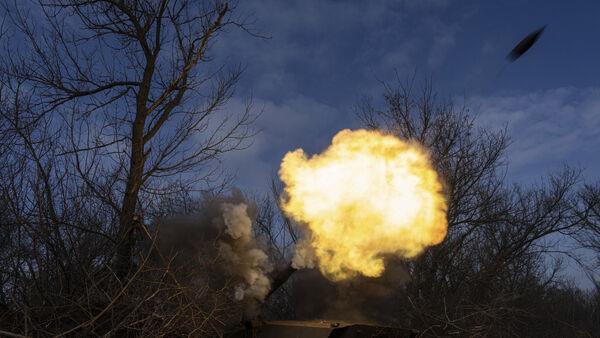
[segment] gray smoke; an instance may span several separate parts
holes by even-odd
[[[312,269],[316,267],[316,256],[313,248],[309,240],[305,238],[301,238],[296,244],[294,248],[294,254],[291,264],[293,268],[297,269],[301,269],[305,268]]]
[[[402,261],[395,258],[391,258],[386,261],[386,269],[382,276],[375,278],[366,277],[358,275],[347,280],[333,282],[322,275],[318,269],[307,268],[296,271],[286,284],[285,290],[291,297],[291,306],[294,310],[295,319],[308,320],[322,319],[331,320],[341,320],[360,323],[395,325],[399,318],[397,312],[402,296],[402,291],[410,277]]]
[[[240,192],[234,192],[231,197],[205,198],[194,214],[169,218],[160,222],[157,242],[158,252],[164,257],[169,257],[170,264],[180,271],[192,272],[195,277],[194,282],[201,287],[207,285],[215,290],[221,289],[228,290],[235,301],[242,301],[248,305],[247,309],[255,308],[257,302],[263,302],[270,289],[271,283],[268,275],[273,269],[266,252],[265,247],[260,240],[255,237],[252,228],[252,221],[256,215],[256,206],[247,202]]]
[[[225,226],[225,232],[226,236],[220,240],[220,252],[225,262],[225,269],[234,276],[241,278],[244,281],[235,287],[235,296],[236,300],[242,300],[246,298],[250,298],[263,302],[270,289],[270,281],[268,275],[273,269],[271,264],[267,255],[257,244],[252,232],[252,222],[247,212],[247,205],[243,203],[237,204],[225,203],[221,205],[222,215],[222,220]]]

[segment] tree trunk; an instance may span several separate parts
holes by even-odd
[[[145,162],[143,137],[144,125],[144,121],[143,114],[137,114],[132,129],[132,141],[129,174],[127,178],[126,187],[122,203],[119,223],[118,240],[115,258],[113,264],[113,268],[116,275],[119,279],[123,279],[128,273],[130,268],[132,252],[135,243],[134,230],[136,223],[135,218],[139,191],[142,183]]]

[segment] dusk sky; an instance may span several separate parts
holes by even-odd
[[[267,188],[270,178],[277,173],[280,160],[287,151],[301,147],[311,154],[323,150],[339,129],[359,127],[354,108],[361,96],[371,96],[377,104],[383,91],[382,80],[393,84],[397,74],[403,81],[415,73],[417,81],[430,77],[441,99],[454,97],[459,106],[464,100],[480,126],[494,130],[507,126],[512,140],[507,156],[509,181],[537,182],[546,174],[558,171],[566,164],[584,169],[584,179],[593,181],[599,177],[600,115],[600,45],[596,44],[600,31],[600,3],[591,1],[510,1],[494,2],[429,0],[421,1],[240,1],[238,15],[250,15],[254,23],[251,28],[270,39],[255,38],[232,28],[216,45],[215,56],[233,64],[245,64],[246,70],[228,109],[239,109],[244,98],[253,95],[255,109],[264,111],[256,123],[260,132],[249,149],[229,155],[224,165],[237,172],[236,185],[246,190],[260,192]],[[543,35],[527,54],[510,65],[505,56],[520,39],[543,25],[548,25]]]
[[[593,337],[600,331],[600,0],[50,0],[0,0],[0,206],[0,336],[22,337],[53,336],[333,337],[476,336]]]

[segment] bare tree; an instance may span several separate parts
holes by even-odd
[[[443,181],[448,204],[448,234],[443,243],[429,249],[415,260],[403,262],[411,281],[390,286],[394,291],[386,295],[391,299],[385,305],[386,318],[361,314],[372,320],[391,320],[394,325],[419,331],[423,336],[467,335],[471,336],[542,335],[590,335],[597,330],[597,292],[586,293],[571,285],[560,276],[565,261],[577,262],[577,257],[560,243],[580,232],[592,208],[582,204],[578,189],[580,172],[567,168],[536,185],[525,186],[508,184],[505,175],[507,159],[506,152],[509,142],[506,129],[500,128],[496,131],[480,129],[466,107],[456,107],[453,102],[440,100],[427,81],[421,91],[415,91],[414,79],[394,85],[384,85],[383,103],[377,106],[372,99],[365,99],[358,104],[357,114],[364,127],[381,130],[407,140],[417,141],[428,149],[432,160]],[[282,251],[286,253],[296,233],[282,218],[268,218],[272,233],[288,232],[288,239],[279,241]],[[295,302],[295,293],[286,291],[295,287],[293,280],[271,302],[271,313],[286,309]],[[363,299],[358,307],[369,307]],[[271,208],[266,214],[276,215]],[[332,306],[331,302],[321,306]]]
[[[587,223],[586,226],[587,231],[584,234],[583,241],[587,247],[596,251],[596,252],[600,252],[600,186],[596,185],[587,185],[582,189],[581,196],[584,210],[589,210],[589,213],[585,214]]]
[[[536,313],[546,305],[543,294],[549,288],[559,286],[558,270],[563,259],[575,258],[560,245],[561,239],[581,229],[584,218],[575,210],[578,204],[577,187],[579,172],[569,169],[550,177],[540,185],[527,187],[507,185],[504,176],[505,153],[508,143],[506,130],[491,131],[478,128],[466,107],[456,109],[451,101],[443,102],[437,98],[430,83],[426,83],[419,95],[415,94],[413,80],[395,87],[385,86],[384,109],[376,109],[368,99],[360,104],[359,115],[366,127],[380,129],[408,140],[416,140],[427,148],[443,180],[448,203],[448,236],[442,244],[432,248],[407,266],[413,279],[406,287],[405,300],[408,305],[402,315],[410,319],[411,324],[433,334],[502,335],[506,334],[519,335],[531,329],[541,332],[549,327],[573,330],[568,321],[545,320],[554,313]],[[545,326],[531,327],[529,323],[542,320]]]
[[[3,57],[2,73],[6,82],[20,83],[12,95],[28,100],[27,113],[33,121],[45,120],[53,143],[43,142],[49,151],[37,150],[40,162],[53,156],[65,162],[61,169],[74,170],[90,191],[100,202],[113,208],[118,215],[117,240],[114,259],[114,271],[121,277],[126,274],[135,242],[133,235],[137,214],[143,206],[139,204],[140,196],[162,194],[215,179],[216,167],[214,162],[222,153],[243,147],[251,132],[248,127],[252,120],[249,106],[237,116],[222,111],[223,106],[231,96],[241,69],[226,71],[223,66],[211,67],[209,51],[215,39],[227,25],[240,25],[231,18],[232,9],[227,3],[180,1],[99,1],[61,0],[40,3],[34,15],[41,16],[41,22],[25,12],[33,9],[17,5],[3,7],[14,27],[14,39],[21,38],[26,42],[19,44],[10,38]],[[55,214],[51,189],[48,185],[46,193],[50,211]],[[18,116],[11,116],[16,131],[22,130]],[[41,176],[49,176],[48,170],[40,168]],[[178,177],[177,185],[169,184],[174,176]],[[21,138],[30,138],[24,132]]]
[[[242,71],[240,67],[228,67],[213,60],[211,49],[228,27],[247,30],[245,20],[234,16],[235,4],[218,1],[164,0],[132,1],[108,0],[58,0],[23,2],[2,2],[2,60],[0,64],[0,184],[2,235],[0,306],[8,308],[18,331],[25,335],[71,333],[103,334],[122,329],[137,330],[144,325],[159,325],[136,317],[145,307],[148,316],[157,315],[156,299],[162,294],[164,302],[181,301],[185,309],[170,308],[172,316],[159,318],[171,334],[183,333],[188,326],[175,327],[187,310],[196,309],[188,318],[199,331],[213,324],[215,309],[224,304],[221,300],[211,308],[189,305],[219,294],[195,290],[181,283],[181,276],[169,273],[169,257],[165,257],[160,268],[151,264],[149,253],[142,250],[156,236],[147,228],[163,201],[194,192],[220,191],[229,180],[219,163],[221,154],[248,146],[253,134],[251,124],[255,118],[250,101],[239,111],[229,111],[226,104],[232,96]],[[142,284],[156,277],[156,284]]]

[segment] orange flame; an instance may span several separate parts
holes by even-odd
[[[363,130],[342,130],[333,139],[331,146],[322,153],[308,158],[301,148],[287,153],[282,161],[279,174],[285,185],[285,196],[282,201],[283,211],[310,231],[304,243],[297,247],[293,263],[298,267],[310,267],[315,263],[329,279],[338,280],[348,278],[358,273],[370,277],[380,276],[385,269],[384,254],[410,258],[420,254],[426,247],[440,243],[447,233],[446,202],[442,193],[442,186],[426,152],[419,146],[379,132]]]

